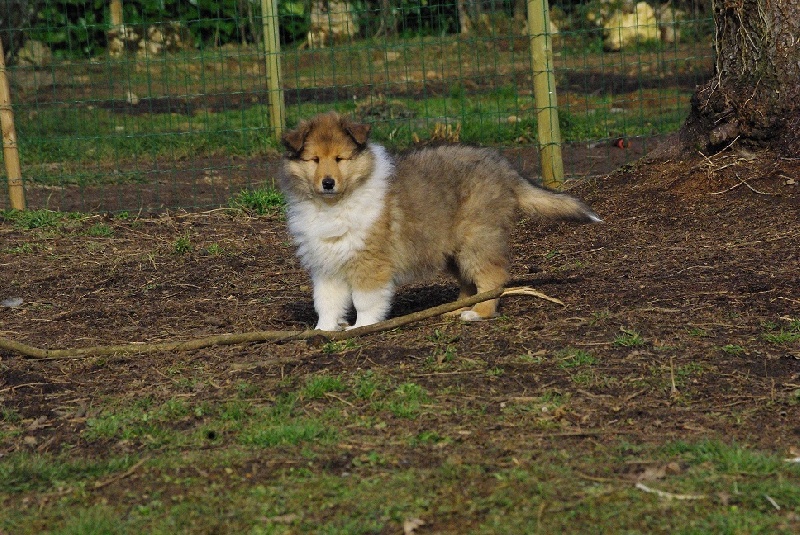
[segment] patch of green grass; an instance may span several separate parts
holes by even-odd
[[[449,439],[441,436],[437,431],[427,430],[419,433],[410,439],[409,443],[412,447],[424,445],[435,445],[453,442]]]
[[[324,397],[328,392],[342,392],[346,390],[346,387],[340,376],[332,376],[324,374],[320,375],[314,375],[309,377],[300,393],[301,398],[306,399],[319,399]]]
[[[541,351],[533,352],[529,350],[528,353],[517,356],[517,360],[522,362],[534,364],[541,364],[547,360],[545,351]]]
[[[284,421],[267,421],[248,425],[241,433],[239,437],[239,442],[245,445],[263,447],[286,446],[294,446],[303,442],[332,442],[339,435],[336,430],[317,419],[309,418],[297,418]]]
[[[489,377],[499,377],[505,374],[505,370],[503,368],[499,367],[494,367],[486,370],[486,375]]]
[[[412,419],[416,417],[419,413],[423,404],[428,403],[430,399],[426,391],[420,386],[414,383],[409,382],[399,385],[391,395],[387,406],[391,413],[399,417]]]
[[[4,249],[2,250],[9,254],[22,255],[29,254],[33,253],[36,249],[33,244],[26,242],[17,246]]]
[[[217,243],[213,243],[208,246],[205,249],[206,254],[213,256],[221,256],[224,252],[223,248]]]
[[[768,342],[780,345],[790,344],[800,340],[800,320],[793,319],[781,325],[770,323],[763,325],[768,332],[762,333],[762,338]]]
[[[259,390],[258,386],[246,381],[241,381],[236,384],[236,392],[238,397],[242,399],[252,398],[259,394]]]
[[[359,399],[366,400],[371,399],[379,393],[380,391],[382,381],[376,375],[372,370],[367,370],[356,377],[354,382],[353,389],[355,394]]]
[[[113,228],[107,224],[101,223],[97,223],[88,228],[86,232],[88,236],[97,237],[108,237],[113,236],[114,232]]]
[[[127,456],[92,459],[72,459],[67,456],[18,452],[0,458],[0,493],[16,493],[32,491],[42,491],[77,486],[84,482],[114,473],[121,473],[135,463],[135,459]]]
[[[691,463],[698,473],[709,472],[716,472],[722,475],[767,476],[783,471],[787,466],[783,459],[775,455],[766,454],[736,443],[728,443],[718,440],[703,440],[696,442],[677,441],[664,447],[664,453],[668,456],[676,456]],[[795,467],[797,472],[800,473],[800,467]]]
[[[556,357],[560,360],[559,367],[563,369],[567,369],[584,366],[590,366],[597,363],[597,359],[587,351],[573,348],[568,348],[557,353]]]
[[[184,255],[192,252],[193,248],[194,248],[191,242],[191,240],[188,234],[186,234],[177,238],[173,244],[172,248],[174,253],[180,255]]]
[[[28,230],[39,228],[55,228],[60,225],[67,215],[63,213],[44,209],[34,210],[27,210],[21,211],[20,210],[4,210],[0,211],[0,220],[11,221],[16,227]]]
[[[11,408],[3,407],[0,410],[0,421],[14,424],[18,423],[23,419],[19,412]]]
[[[331,341],[324,343],[321,349],[325,353],[330,354],[334,354],[339,353],[346,350],[354,349],[358,347],[358,345],[355,339],[350,338],[345,340],[335,341]]]
[[[631,329],[621,328],[622,334],[616,336],[613,342],[613,346],[624,347],[637,347],[642,346],[646,343],[639,332]]]
[[[120,526],[120,520],[118,512],[111,507],[104,505],[92,506],[94,507],[79,508],[69,512],[65,519],[63,527],[57,533],[60,535],[105,535],[119,532]]]
[[[695,327],[688,329],[688,332],[689,336],[696,337],[706,337],[708,336],[708,332],[704,329],[702,328]]]
[[[150,398],[144,398],[126,406],[110,407],[103,410],[96,416],[88,418],[82,436],[86,441],[120,440],[137,441],[152,447],[162,447],[169,444],[186,442],[187,437],[174,429],[176,422],[191,418],[195,409],[180,398],[173,398],[155,406]]]
[[[136,469],[136,484],[112,505],[96,505],[98,492],[84,492],[96,482],[119,476],[134,465],[134,458],[76,463],[64,457],[50,457],[42,467],[40,456],[20,453],[0,459],[0,492],[11,492],[12,506],[0,509],[0,526],[9,533],[184,533],[207,532],[250,533],[350,533],[401,532],[405,521],[416,517],[426,522],[423,528],[435,533],[445,527],[473,533],[796,533],[800,511],[800,466],[783,462],[780,457],[738,444],[719,441],[670,442],[660,446],[634,443],[595,447],[578,455],[565,448],[523,448],[509,456],[478,455],[433,455],[419,462],[399,462],[391,450],[370,442],[368,437],[358,437],[365,447],[346,456],[334,442],[342,437],[331,437],[306,422],[297,422],[297,427],[250,437],[252,442],[240,442],[234,450],[215,448],[161,455]],[[641,461],[678,467],[661,477],[643,480],[647,488],[677,496],[690,496],[696,499],[671,500],[637,487],[632,477],[619,477]],[[453,445],[437,428],[424,428],[410,438],[392,437],[401,448],[440,448],[449,453]],[[49,493],[64,488],[75,489],[56,502],[40,501],[27,506],[20,498],[35,489]],[[482,440],[499,447],[509,443],[488,433]],[[271,451],[267,459],[262,448],[282,447],[291,455],[280,458],[280,449]],[[220,519],[220,511],[232,511],[229,504],[236,504],[235,513]],[[250,466],[259,467],[258,477],[249,478]],[[301,443],[313,456],[298,452]],[[268,411],[252,418],[271,418]],[[13,465],[23,472],[8,470]]]
[[[726,344],[720,348],[724,353],[732,355],[740,355],[745,352],[745,348],[739,345],[733,344]]]
[[[294,403],[289,401],[289,405],[279,404],[274,407],[254,412],[237,437],[240,444],[262,447],[289,446],[295,446],[301,443],[330,443],[337,439],[339,432],[336,428],[329,425],[323,419],[293,414],[291,407]]]
[[[85,109],[76,107],[40,107],[34,117],[23,114],[18,115],[17,130],[20,134],[20,150],[24,166],[31,170],[29,179],[38,183],[63,185],[74,184],[89,185],[127,183],[143,180],[140,172],[112,171],[93,168],[98,162],[114,162],[124,169],[124,163],[142,158],[167,158],[177,161],[220,154],[250,156],[263,154],[265,149],[277,147],[265,124],[266,110],[264,106],[257,105],[237,110],[178,117],[172,113],[131,115],[121,121],[119,113],[95,107],[88,123]],[[51,162],[64,162],[55,167]]]
[[[688,377],[701,375],[707,370],[703,364],[694,362],[690,362],[676,367],[674,369],[674,375],[675,379],[678,384],[683,384]]]
[[[589,325],[596,325],[601,323],[607,320],[611,317],[611,313],[607,310],[602,310],[604,311],[599,311],[593,312],[589,321]]]
[[[596,376],[594,370],[590,369],[583,369],[571,375],[571,379],[575,384],[583,386],[587,386],[593,384],[596,380]]]
[[[261,215],[274,213],[280,210],[285,205],[285,200],[281,192],[272,187],[263,187],[265,188],[243,190],[234,196],[229,203],[231,207],[255,214]]]

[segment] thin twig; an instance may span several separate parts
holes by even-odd
[[[156,343],[134,343],[115,345],[103,345],[81,348],[59,349],[43,349],[0,337],[0,350],[5,349],[22,355],[27,358],[43,360],[71,359],[101,356],[155,353],[159,352],[196,350],[213,346],[232,345],[269,341],[283,342],[321,337],[333,341],[343,340],[394,329],[404,325],[437,316],[486,301],[506,296],[522,295],[532,296],[563,305],[561,301],[527,287],[516,287],[507,289],[500,288],[448,303],[373,324],[344,331],[325,331],[315,330],[293,331],[258,331],[210,336],[182,341],[171,341]]]
[[[103,481],[95,482],[93,489],[96,490],[107,486],[117,481],[119,481],[130,476],[148,460],[149,460],[149,457],[145,457],[130,467],[127,471],[123,473]]]
[[[758,190],[751,186],[747,181],[743,179],[735,172],[736,178],[739,182],[733,186],[727,189],[717,192],[712,192],[711,195],[720,195],[726,193],[735,189],[742,185],[746,186],[749,189],[755,193],[761,195],[769,196],[773,196],[774,194]]]
[[[651,488],[640,482],[635,484],[635,488],[636,488],[645,492],[655,494],[660,497],[665,499],[686,500],[697,500],[706,498],[702,495],[677,494],[656,489]]]

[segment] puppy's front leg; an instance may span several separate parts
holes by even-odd
[[[346,280],[324,276],[315,276],[313,280],[314,290],[314,306],[319,318],[315,329],[330,331],[341,330],[342,325],[346,324],[345,316],[351,303],[351,290]]]
[[[355,324],[352,328],[359,327],[376,323],[385,319],[389,311],[394,291],[394,285],[390,282],[374,289],[370,289],[354,288],[352,293],[353,301],[357,314],[357,320]]]

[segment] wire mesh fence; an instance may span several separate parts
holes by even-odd
[[[22,171],[29,207],[73,211],[155,211],[171,208],[193,209],[223,205],[240,190],[272,183],[280,150],[269,114],[268,64],[264,44],[264,3],[258,0],[188,1],[133,0],[100,2],[81,0],[0,0],[0,33],[6,53]],[[281,0],[277,3],[282,94],[288,126],[315,113],[335,109],[372,124],[374,138],[398,150],[433,139],[500,146],[530,174],[538,175],[538,145],[526,0]],[[713,56],[710,0],[680,0],[667,4],[613,0],[558,0],[549,9],[565,173],[572,177],[600,175],[648,151],[665,135],[678,129],[687,115],[693,88],[712,74]],[[0,209],[9,207],[5,174],[0,182]]]

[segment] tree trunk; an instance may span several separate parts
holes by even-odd
[[[693,98],[691,113],[681,132],[681,139],[684,149],[691,151],[716,152],[737,141],[752,146],[768,146],[786,156],[800,156],[800,42],[800,0],[714,0],[713,11],[716,30],[716,63],[714,77],[698,89]]]

